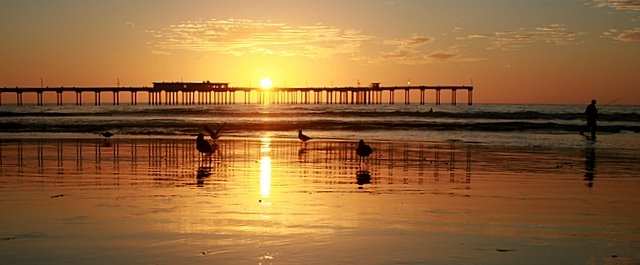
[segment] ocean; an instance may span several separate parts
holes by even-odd
[[[0,134],[31,136],[40,136],[54,133],[59,136],[80,137],[94,137],[101,131],[111,131],[118,137],[191,137],[201,131],[204,124],[214,127],[224,124],[224,137],[249,137],[258,138],[266,132],[276,138],[295,138],[297,129],[302,128],[314,138],[342,140],[367,139],[385,141],[409,140],[414,141],[439,141],[456,140],[479,143],[527,146],[582,146],[585,139],[577,134],[584,129],[584,105],[533,105],[495,104],[457,105],[338,105],[239,105],[204,105],[152,106],[148,105],[92,106],[0,106]],[[601,136],[609,139],[598,144],[604,147],[624,148],[640,147],[640,106],[600,106],[598,127]]]
[[[640,244],[640,197],[634,196],[640,188],[640,107],[600,106],[600,135],[595,143],[578,134],[584,125],[582,105],[478,105],[470,106],[370,105],[278,105],[122,106],[1,106],[0,117],[0,264],[476,264],[638,264]],[[204,125],[223,128],[215,153],[205,157],[195,149],[194,138]],[[375,151],[368,157],[359,157],[355,149],[357,140],[364,139]],[[314,139],[304,145],[296,139],[299,127]],[[105,140],[99,132],[113,131],[114,137]]]

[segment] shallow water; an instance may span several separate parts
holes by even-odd
[[[197,133],[202,124],[226,124],[226,135],[251,133],[253,138],[259,136],[254,132],[273,131],[292,131],[302,128],[320,131],[384,131],[384,137],[393,137],[404,130],[444,132],[518,132],[569,133],[573,135],[584,128],[584,105],[515,105],[481,104],[471,106],[386,104],[380,105],[328,105],[324,104],[298,105],[279,104],[253,105],[238,104],[234,105],[171,105],[69,106],[0,106],[0,132],[38,132],[57,133],[61,132],[92,133],[107,130],[115,131],[119,134],[158,135],[181,135]],[[632,133],[636,135],[640,132],[640,106],[610,106],[604,105],[599,108],[599,130],[608,133]]]
[[[266,134],[257,139],[224,139],[210,161],[197,155],[190,139],[31,139],[3,139],[0,145],[0,260],[5,264],[199,264],[223,263],[246,264],[637,264],[640,260],[640,225],[639,198],[635,195],[640,188],[640,160],[635,150],[604,148],[588,143],[581,147],[541,148],[476,144],[458,141],[438,142],[371,142],[376,152],[364,161],[355,157],[354,143],[341,141],[316,141],[303,146],[296,141],[276,139]]]

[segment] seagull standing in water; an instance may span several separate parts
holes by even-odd
[[[312,138],[306,135],[302,132],[302,129],[299,129],[298,132],[298,136],[299,140],[300,140],[304,143],[305,143],[310,140],[312,139]]]
[[[364,158],[364,157],[368,157],[372,152],[373,154],[373,149],[368,145],[361,139],[359,142],[357,147],[356,150],[357,155]]]
[[[211,160],[211,156],[217,148],[216,140],[220,137],[221,129],[222,131],[223,126],[218,127],[215,131],[208,126],[204,124],[203,129],[207,132],[214,142],[212,143],[206,140],[203,133],[199,133],[196,139],[196,149],[202,154],[209,157]]]
[[[214,145],[210,144],[207,140],[204,139],[204,135],[201,133],[199,133],[196,139],[196,149],[202,154],[209,156],[214,152],[215,142]]]

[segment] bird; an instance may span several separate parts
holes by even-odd
[[[302,132],[302,129],[299,129],[298,132],[298,138],[304,143],[305,143],[310,140],[312,139],[312,138],[306,135]]]
[[[103,137],[108,138],[112,137],[114,134],[108,131],[104,131],[106,132],[102,132],[100,133]]]
[[[373,149],[368,145],[361,139],[359,142],[357,147],[356,150],[357,155],[361,157],[368,157],[372,152],[373,154]]]
[[[212,154],[214,150],[214,146],[211,145],[208,141],[204,139],[204,135],[201,133],[199,133],[196,139],[196,149],[202,154],[206,155],[210,155]]]
[[[212,130],[209,126],[205,125],[203,126],[204,130],[208,133],[213,140],[217,140],[220,136],[221,131],[224,126],[224,124],[220,126],[219,126],[216,131]]]

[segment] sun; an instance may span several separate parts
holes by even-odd
[[[261,89],[266,90],[271,89],[273,85],[273,83],[271,79],[269,78],[263,78],[262,80],[261,78],[260,85]]]

